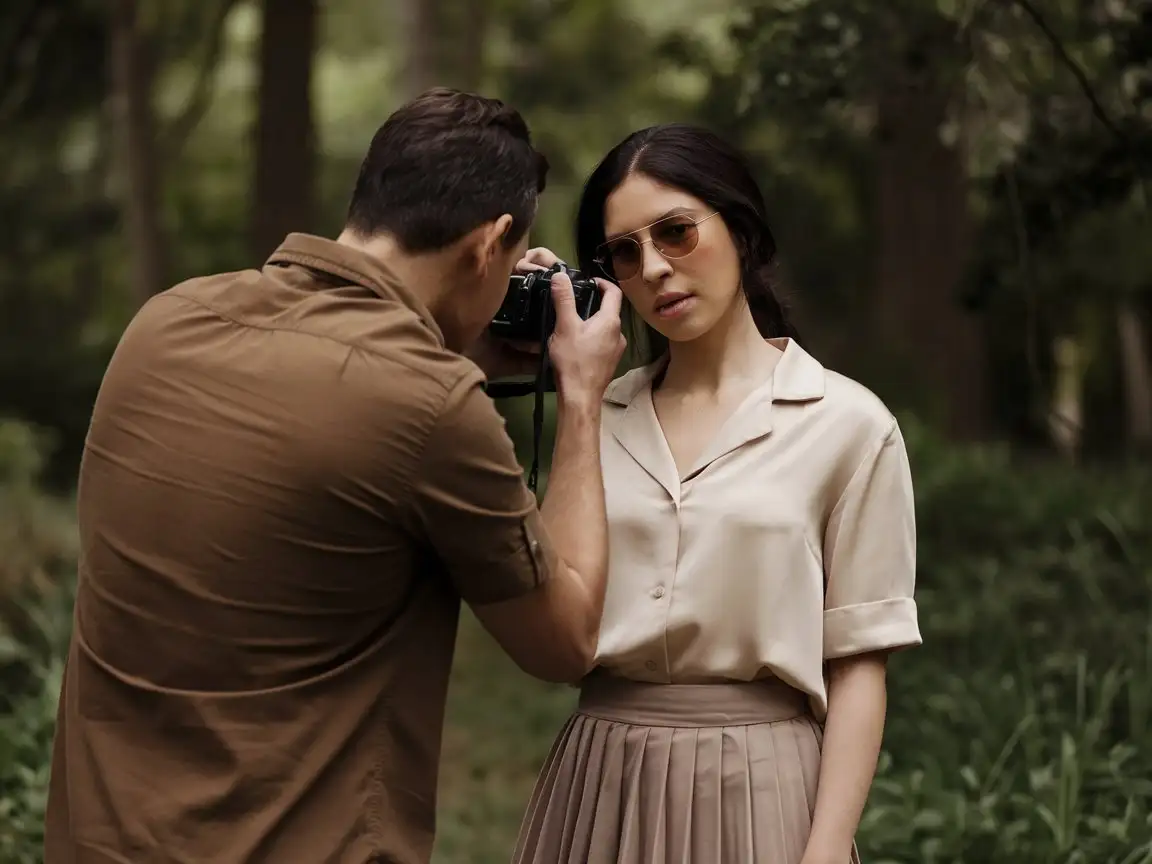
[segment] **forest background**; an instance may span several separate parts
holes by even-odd
[[[72,488],[94,397],[117,339],[144,299],[186,277],[259,265],[288,231],[338,232],[357,166],[377,125],[404,99],[438,83],[506,98],[525,114],[554,167],[532,240],[572,258],[574,206],[583,180],[599,158],[632,129],[674,119],[706,124],[741,146],[755,163],[781,249],[783,283],[806,347],[827,365],[866,383],[899,412],[913,453],[920,535],[919,595],[925,645],[892,660],[890,719],[879,773],[859,839],[869,864],[1132,864],[1152,862],[1152,586],[1152,0],[393,0],[6,0],[0,12],[0,546],[0,864],[39,862],[46,776],[76,562]],[[466,613],[447,722],[436,864],[505,862],[535,775],[573,700],[572,690],[535,683],[511,667]],[[529,401],[501,405],[524,459],[530,458]]]

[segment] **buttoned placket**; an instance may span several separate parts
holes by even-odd
[[[662,580],[647,586],[648,602],[657,604],[661,628],[667,632],[679,569],[683,536],[683,501],[693,483],[717,460],[771,433],[772,379],[747,395],[726,420],[685,477],[681,478],[655,411],[650,382],[638,392],[629,404],[615,434],[622,445],[667,494],[675,522],[677,547],[671,561],[671,570]],[[663,657],[646,659],[645,668],[651,672],[660,672],[665,681],[671,678],[670,659],[666,649]]]
[[[605,395],[606,402],[619,408],[606,418],[605,430],[627,457],[659,488],[648,487],[642,494],[647,506],[665,510],[658,518],[653,512],[652,523],[661,525],[654,549],[642,569],[647,578],[637,583],[622,575],[618,580],[632,596],[613,601],[617,610],[626,608],[646,635],[647,655],[632,656],[649,674],[651,680],[671,683],[675,678],[676,660],[682,647],[668,641],[671,627],[677,627],[682,615],[686,624],[695,620],[694,611],[679,604],[695,602],[696,588],[681,582],[681,576],[706,577],[682,572],[683,544],[693,542],[691,531],[708,531],[707,511],[715,508],[723,489],[712,488],[712,479],[719,483],[738,483],[740,470],[732,461],[743,448],[755,445],[772,434],[776,402],[798,405],[823,399],[825,392],[825,369],[791,339],[771,339],[771,343],[784,352],[772,373],[733,411],[682,478],[678,472],[652,400],[652,381],[662,365],[658,362],[635,370],[613,383]],[[644,484],[645,480],[628,472],[627,485]],[[695,494],[700,496],[700,513],[693,502]],[[623,643],[634,642],[641,634],[635,633]]]

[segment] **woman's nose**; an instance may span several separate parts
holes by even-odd
[[[652,283],[658,281],[671,273],[672,268],[668,260],[655,249],[649,242],[642,247],[642,274],[645,282]]]

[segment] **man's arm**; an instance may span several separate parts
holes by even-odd
[[[509,656],[528,674],[547,681],[572,682],[588,670],[595,648],[606,573],[606,530],[599,458],[599,404],[565,405],[558,424],[556,454],[544,512],[537,508],[535,497],[528,489],[504,423],[476,375],[459,382],[450,393],[427,444],[414,485],[418,530],[435,550],[462,597]]]
[[[600,425],[603,395],[627,344],[620,328],[621,290],[607,280],[596,280],[603,294],[599,311],[585,322],[577,313],[572,286],[567,275],[558,275],[551,280],[551,294],[556,314],[556,326],[548,348],[557,379],[557,435],[546,495],[541,511],[549,538],[558,553],[557,575],[539,591],[508,603],[476,610],[479,618],[510,655],[535,663],[530,657],[533,647],[560,638],[561,644],[552,647],[554,665],[531,673],[549,680],[571,682],[582,678],[593,665],[604,602],[608,570],[608,533],[600,452]]]
[[[508,601],[474,607],[478,618],[504,649],[528,673],[545,680],[571,683],[586,675],[593,662],[604,600],[608,566],[607,531],[599,440],[600,402],[565,405],[562,399],[558,403],[556,443],[545,498],[540,511],[549,540],[557,554],[556,573],[536,591]]]
[[[571,284],[566,276],[557,276],[551,286],[558,321],[548,350],[557,374],[557,436],[545,500],[540,511],[525,484],[502,420],[476,380],[440,421],[442,449],[435,451],[429,489],[450,490],[425,494],[424,522],[441,541],[437,544],[480,621],[519,666],[533,676],[553,682],[573,682],[586,675],[594,659],[608,571],[607,527],[600,453],[601,399],[625,347],[619,316],[622,297],[619,287],[600,280],[603,295],[600,310],[586,322],[577,313]]]
[[[546,494],[541,510],[547,530],[565,562],[579,577],[588,596],[585,621],[581,622],[588,639],[587,666],[591,664],[603,609],[608,571],[608,531],[600,448],[601,402],[598,398],[594,405],[566,405],[562,398],[558,403],[556,440]]]

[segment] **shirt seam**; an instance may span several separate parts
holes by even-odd
[[[892,443],[897,428],[897,424],[894,419],[880,439],[879,447],[869,448],[859,462],[837,500],[826,521],[826,525],[834,521],[837,515],[846,505],[849,493],[853,488],[857,480],[868,466],[876,460],[886,447]]]
[[[270,333],[290,333],[325,342],[352,350],[361,351],[371,356],[403,367],[443,386],[443,382],[419,367],[406,363],[398,357],[375,350],[358,342],[346,341],[330,335],[290,327],[261,325],[240,318],[197,298],[190,297],[184,294],[175,292],[165,295],[157,295],[153,300],[164,298],[183,302],[205,310],[236,326],[255,331]]]
[[[446,405],[451,397],[471,376],[468,370],[462,370],[450,386],[441,385],[444,391],[435,412],[435,417],[421,443],[420,450],[412,470],[405,482],[406,490],[413,496],[411,500],[415,502],[417,521],[422,527],[424,523],[422,508],[417,497],[415,487],[419,478],[423,475],[427,462],[427,456],[431,449],[430,445],[433,438],[441,428],[444,417]]]

